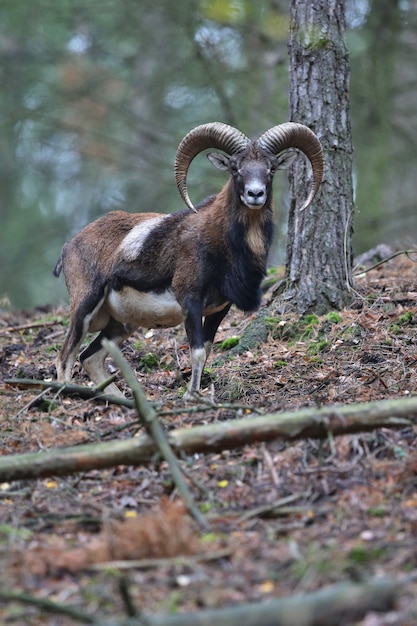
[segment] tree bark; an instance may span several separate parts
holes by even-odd
[[[288,412],[239,419],[185,429],[174,430],[167,433],[170,445],[188,455],[199,452],[207,453],[236,448],[263,441],[268,442],[280,438],[290,441],[310,437],[323,439],[330,433],[338,435],[368,431],[383,427],[402,428],[412,425],[411,419],[417,419],[417,398],[386,400],[347,406],[338,405],[316,409],[304,409],[294,412]],[[147,434],[133,439],[62,448],[40,453],[19,454],[0,457],[0,482],[54,475],[55,476],[106,468],[121,464],[126,465],[137,465],[149,463],[157,450],[157,446]]]
[[[321,315],[330,309],[340,309],[347,305],[352,297],[352,224],[353,202],[352,167],[352,147],[349,96],[349,67],[348,54],[344,39],[345,29],[344,0],[292,0],[290,11],[290,34],[289,45],[290,67],[290,120],[307,124],[319,137],[323,146],[325,161],[325,171],[320,193],[309,209],[304,212],[298,210],[305,194],[299,192],[308,189],[309,175],[305,159],[297,159],[290,172],[290,205],[287,250],[285,298],[293,301],[299,313],[314,312]]]

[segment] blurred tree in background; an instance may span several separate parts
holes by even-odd
[[[383,241],[403,248],[417,242],[416,182],[417,112],[416,106],[417,68],[417,2],[404,0],[370,0],[370,2],[352,2],[351,27],[349,44],[351,55],[351,90],[353,125],[353,136],[355,147],[356,221],[355,248],[358,253]],[[362,9],[354,14],[355,7]]]
[[[173,180],[173,160],[178,143],[190,128],[202,122],[219,120],[232,124],[251,137],[288,118],[288,0],[183,0],[156,3],[149,0],[35,0],[2,0],[0,7],[0,160],[0,298],[7,295],[15,308],[66,301],[65,286],[50,275],[64,241],[91,220],[112,209],[172,211],[183,208]],[[355,221],[355,253],[383,240],[400,246],[416,239],[415,182],[415,95],[417,72],[414,62],[417,45],[417,8],[404,0],[345,0],[351,59],[351,92],[355,155],[355,183],[358,211]],[[219,188],[224,178],[200,158],[191,168],[190,186],[195,202]],[[277,245],[271,261],[284,263],[286,216],[286,176],[280,173],[276,186]]]

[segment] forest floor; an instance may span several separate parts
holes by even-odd
[[[417,426],[395,430],[386,428],[369,433],[287,442],[279,440],[214,454],[197,454],[186,460],[189,484],[195,499],[211,524],[210,532],[202,534],[177,506],[178,498],[167,464],[158,460],[146,466],[120,466],[59,477],[0,482],[0,589],[55,601],[58,605],[75,607],[87,615],[116,619],[126,616],[125,586],[138,610],[148,613],[186,612],[253,602],[316,590],[348,579],[385,575],[398,579],[417,569]],[[269,340],[251,351],[235,355],[226,339],[242,335],[252,318],[232,311],[221,326],[203,381],[204,393],[209,397],[214,387],[217,406],[186,404],[180,397],[190,372],[188,351],[183,328],[137,332],[122,349],[167,430],[234,419],[255,411],[276,413],[302,408],[406,397],[417,395],[417,288],[416,263],[403,255],[355,278],[357,297],[353,307],[324,317],[309,316],[301,320],[293,313],[268,312]],[[109,440],[131,438],[141,431],[134,409],[3,384],[0,388],[0,455],[10,455]],[[54,359],[65,332],[69,314],[65,307],[17,313],[0,311],[0,382],[12,377],[50,379],[55,376]],[[384,614],[369,613],[357,623],[366,626],[417,624],[417,582],[402,587],[396,609]],[[0,601],[0,623],[57,626],[78,623],[69,616],[46,613],[35,606]],[[75,383],[84,384],[88,382],[77,364],[74,374]],[[123,560],[111,566],[100,561]]]

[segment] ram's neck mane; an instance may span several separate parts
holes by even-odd
[[[223,282],[225,295],[240,309],[246,311],[256,310],[259,306],[261,298],[261,291],[260,287],[262,280],[265,275],[267,258],[272,239],[273,231],[272,209],[270,204],[257,211],[242,205],[240,201],[233,192],[233,184],[230,179],[212,202],[210,209],[210,221],[207,225],[210,235],[223,250],[225,256],[228,260],[224,271]]]

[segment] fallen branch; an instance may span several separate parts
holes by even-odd
[[[177,566],[193,567],[198,563],[208,562],[233,557],[233,550],[229,548],[225,548],[219,550],[207,553],[195,554],[192,556],[177,556],[169,558],[145,558],[137,560],[114,560],[105,562],[95,563],[88,566],[88,571],[102,571],[111,568],[119,570],[126,570],[137,569],[141,570],[158,569],[162,567],[179,567]]]
[[[370,431],[379,428],[405,428],[414,424],[411,420],[417,418],[417,397],[400,399],[386,400],[344,406],[338,405],[328,407],[303,409],[298,411],[244,418],[170,431],[168,437],[170,445],[188,455],[200,452],[207,453],[236,448],[257,442],[281,439],[291,441],[304,438],[326,439],[328,434],[339,435]],[[0,482],[54,475],[65,475],[73,473],[112,467],[116,465],[138,465],[150,462],[157,449],[156,444],[145,434],[137,438],[82,445],[36,453],[19,454],[0,457]]]
[[[116,404],[130,408],[134,408],[135,405],[134,400],[120,397],[115,395],[106,393],[100,388],[102,386],[91,387],[69,383],[64,383],[56,381],[47,381],[31,379],[17,378],[10,378],[3,381],[6,384],[20,388],[34,388],[53,389],[57,390],[58,395],[78,396],[84,399],[91,399]],[[110,377],[106,383],[111,382],[114,377]]]
[[[347,582],[304,595],[298,594],[288,598],[274,599],[262,604],[245,604],[241,606],[172,615],[155,616],[147,614],[142,622],[139,620],[130,624],[146,624],[150,626],[205,626],[211,624],[218,626],[273,626],[294,626],[294,624],[305,626],[332,626],[342,623],[350,623],[361,618],[369,611],[386,611],[392,609],[399,585],[396,581],[384,579],[374,579],[366,583],[360,584]]]
[[[65,605],[51,601],[46,598],[39,598],[31,594],[0,590],[0,602],[16,602],[30,606],[34,606],[43,612],[51,614],[58,614],[67,616],[80,623],[98,625],[102,623],[91,616],[71,606]]]
[[[365,583],[344,582],[309,594],[297,594],[288,598],[271,599],[269,602],[236,606],[188,613],[156,615],[147,614],[129,618],[105,620],[99,616],[95,618],[72,608],[63,606],[47,600],[41,600],[28,594],[19,594],[0,592],[0,600],[19,602],[36,606],[40,609],[53,613],[70,615],[79,622],[107,626],[205,626],[213,624],[219,626],[291,626],[295,624],[305,626],[332,626],[342,623],[350,623],[361,618],[369,611],[387,611],[392,609],[401,583],[393,580],[375,578]]]
[[[18,332],[35,328],[41,328],[53,326],[61,322],[57,320],[53,321],[37,322],[32,322],[20,325],[11,326],[4,328],[0,335],[2,337],[6,337],[11,332]]]
[[[357,267],[354,268],[354,276],[359,276],[365,273],[369,272],[374,269],[401,255],[406,255],[411,261],[411,254],[417,254],[417,249],[410,249],[408,250],[404,250],[398,251],[382,259],[369,267],[357,270]]]
[[[148,401],[139,382],[138,381],[128,363],[115,343],[103,338],[102,342],[104,347],[109,353],[120,370],[127,384],[132,391],[136,408],[140,419],[147,433],[154,441],[160,454],[167,462],[172,475],[173,480],[181,495],[189,511],[203,529],[208,530],[209,526],[206,520],[197,507],[185,481],[177,459],[169,443],[164,430],[157,417],[157,413]]]
[[[71,383],[63,383],[56,381],[47,381],[38,379],[18,378],[9,378],[2,381],[5,384],[22,389],[32,389],[57,390],[57,395],[72,396],[77,396],[86,400],[102,401],[111,404],[115,404],[131,408],[135,408],[135,403],[133,399],[125,398],[104,392],[103,390],[107,384],[111,383],[116,378],[113,374],[108,380],[101,384],[93,387]],[[195,404],[191,406],[184,406],[175,408],[158,410],[158,417],[164,417],[179,414],[191,414],[200,413],[213,410],[241,410],[261,414],[261,410],[254,406],[237,403],[222,403],[204,402],[203,397],[200,404]],[[159,403],[150,403],[156,410]],[[23,411],[29,407],[25,406],[21,411]]]
[[[14,415],[12,419],[16,419],[27,410],[29,410],[31,407],[36,405],[49,390],[45,387],[40,393],[33,398],[26,404]]]

